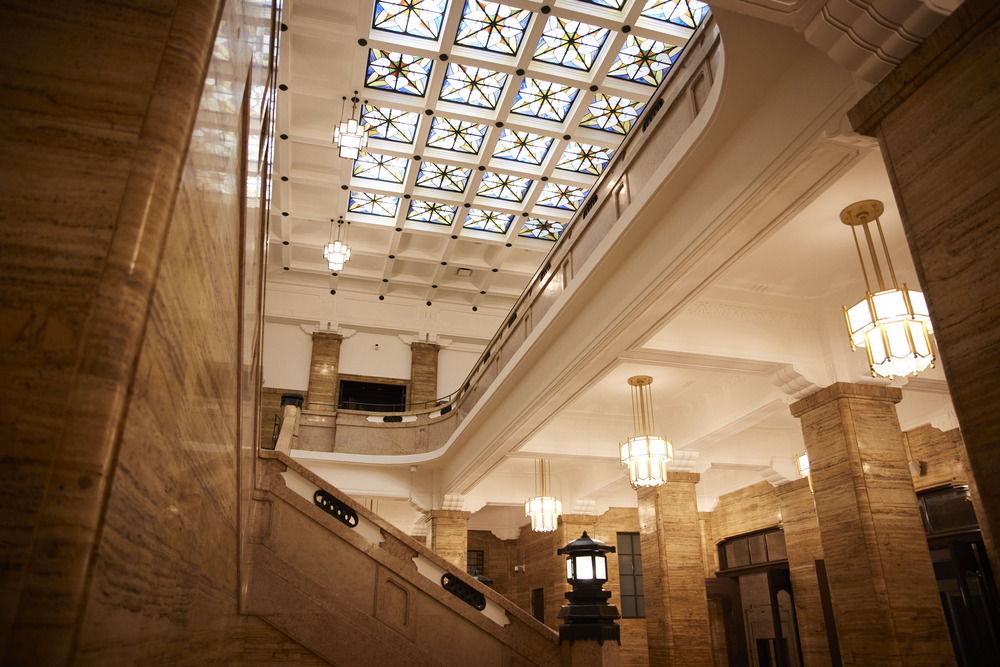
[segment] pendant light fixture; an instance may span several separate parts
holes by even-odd
[[[562,512],[562,502],[550,495],[551,482],[549,462],[540,459],[535,461],[535,496],[528,499],[525,503],[525,515],[531,518],[531,530],[537,532],[549,532],[555,530],[557,526],[557,521]]]
[[[845,320],[853,350],[860,346],[866,349],[872,376],[890,378],[914,374],[933,366],[935,358],[931,337],[932,327],[926,302],[922,292],[908,289],[904,282],[901,286],[897,281],[879,219],[885,209],[881,201],[863,200],[850,205],[840,213],[841,221],[852,228],[866,286],[866,297],[850,308],[844,307]],[[873,292],[857,231],[860,226],[863,230],[870,256],[872,273],[877,283],[878,291]],[[891,286],[884,280],[870,225],[874,221],[881,242],[882,252],[891,280]]]
[[[351,250],[347,243],[347,232],[350,222],[345,223],[342,215],[335,226],[331,224],[330,242],[325,247],[323,253],[328,262],[330,271],[339,271],[343,269],[345,263],[351,258]],[[334,227],[336,230],[336,236],[334,239]],[[333,218],[330,223],[334,223]]]
[[[335,127],[333,141],[339,148],[339,156],[343,158],[356,159],[367,146],[368,140],[368,134],[362,127],[360,123],[360,116],[355,120],[355,113],[359,102],[358,91],[354,91],[354,95],[351,98],[352,106],[349,118],[345,122],[344,113],[347,97],[342,98],[341,122]]]
[[[666,465],[673,461],[672,443],[660,436],[654,434],[653,412],[650,386],[653,380],[651,376],[635,376],[628,379],[631,390],[635,435],[619,446],[621,463],[628,467],[630,482],[633,488],[657,486],[666,482]]]

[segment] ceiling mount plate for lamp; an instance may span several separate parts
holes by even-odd
[[[884,205],[881,201],[875,200],[862,200],[846,207],[841,211],[840,216],[842,222],[846,225],[852,226],[865,225],[879,217],[884,213]]]

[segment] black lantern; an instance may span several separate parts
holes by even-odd
[[[620,628],[614,621],[620,616],[616,607],[607,603],[612,592],[603,590],[603,585],[607,580],[607,564],[606,553],[615,553],[615,547],[590,538],[585,531],[581,537],[558,550],[558,554],[567,556],[567,579],[573,589],[564,595],[570,604],[561,608],[558,616],[565,621],[559,627],[560,642],[567,640],[572,643],[578,640],[596,640],[602,644],[606,640],[616,640],[620,645]]]

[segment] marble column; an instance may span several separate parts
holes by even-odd
[[[417,342],[412,342],[410,346],[411,350],[411,376],[408,403],[420,409],[418,404],[426,402],[429,408],[437,397],[437,382],[439,346],[431,343]]]
[[[955,663],[941,605],[895,409],[903,394],[899,389],[885,386],[836,383],[790,405],[792,415],[800,419],[810,464],[816,511],[842,660],[844,665],[945,665]]]
[[[966,0],[921,46],[853,108],[849,116],[856,131],[879,139],[917,273],[929,305],[941,365],[945,372],[985,514],[979,521],[990,546],[1000,533],[1000,418],[996,418],[1000,395],[1000,310],[994,306],[1000,287],[1000,244],[996,243],[1000,222],[1000,188],[996,187],[1000,164],[1000,52],[1000,5],[993,0]],[[998,553],[993,548],[990,556],[996,564]]]
[[[329,411],[335,410],[339,399],[339,357],[343,336],[329,332],[317,331],[312,334],[312,350],[309,379],[307,409]]]
[[[665,485],[638,491],[638,506],[643,564],[649,662],[653,664],[696,666],[713,664],[704,571],[702,562],[701,533],[695,487],[700,478],[699,474],[669,472]]]
[[[430,514],[431,522],[431,549],[461,570],[465,572],[467,561],[468,537],[468,522],[471,512],[456,510],[432,510]]]
[[[804,667],[828,666],[832,664],[828,630],[824,618],[816,567],[816,561],[824,558],[814,500],[807,479],[801,479],[775,487],[775,491],[780,505],[790,577],[793,592],[796,620]]]

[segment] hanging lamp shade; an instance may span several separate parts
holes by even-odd
[[[356,119],[355,114],[360,100],[357,96],[357,91],[353,91],[355,95],[351,97],[352,106],[350,116],[344,121],[344,109],[347,98],[343,96],[341,122],[335,127],[333,141],[339,148],[339,156],[343,158],[356,159],[367,146],[368,142],[368,134],[360,124],[360,117]]]
[[[635,435],[620,445],[620,459],[622,464],[628,468],[630,483],[635,488],[661,485],[666,482],[667,466],[673,459],[672,443],[661,436],[652,434],[654,428],[650,386],[653,380],[650,376],[635,376],[628,379],[631,390]]]
[[[850,205],[841,212],[841,221],[852,229],[866,284],[866,297],[851,307],[843,309],[852,350],[862,347],[866,350],[872,375],[890,378],[914,374],[934,366],[935,356],[931,337],[932,329],[928,308],[922,292],[909,289],[905,283],[900,285],[897,281],[879,219],[884,211],[882,202],[875,200],[864,200]],[[870,225],[874,221],[881,242],[882,252],[891,280],[891,284],[884,279]],[[877,283],[877,291],[873,291],[857,231],[860,226],[863,230],[870,256],[871,272]]]
[[[531,518],[531,529],[535,532],[549,532],[555,530],[557,526],[558,518],[562,513],[562,502],[549,494],[551,485],[549,462],[542,460],[537,460],[535,470],[535,489],[536,495],[528,499],[525,503],[525,515]]]
[[[324,247],[324,258],[327,259],[330,271],[339,271],[343,269],[345,263],[351,258],[351,250],[347,243],[347,225],[341,216],[336,225],[336,238],[331,238],[330,242]],[[334,235],[333,226],[331,224],[331,237]]]

